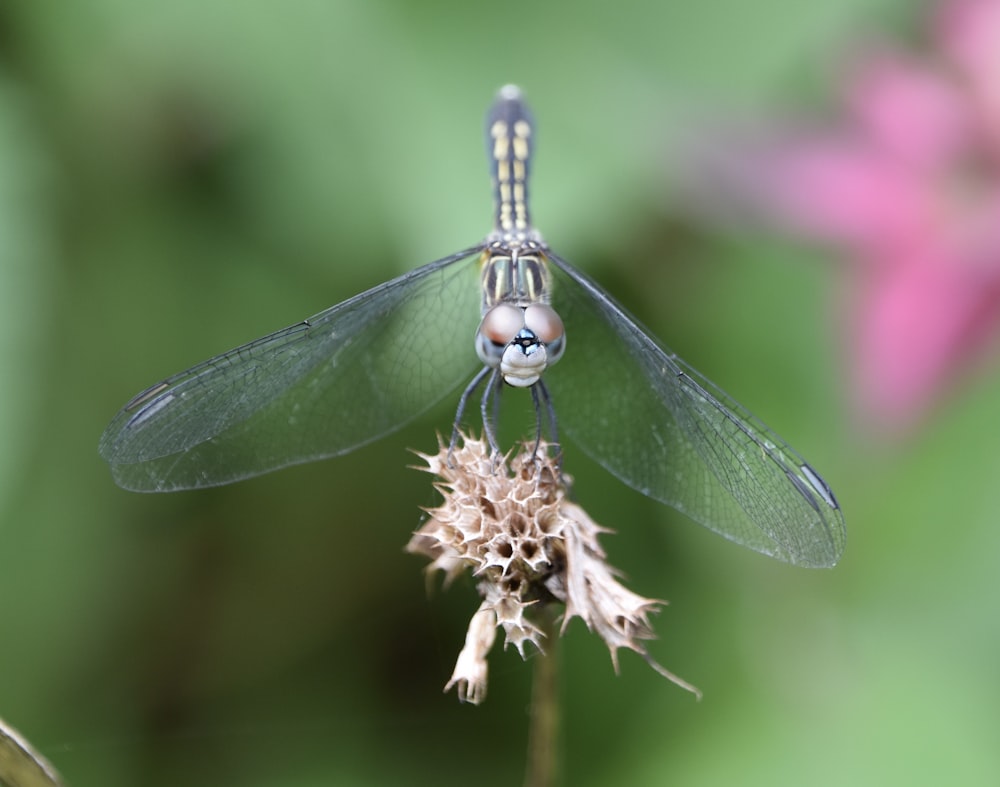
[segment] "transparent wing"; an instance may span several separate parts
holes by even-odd
[[[138,491],[167,491],[225,484],[289,465],[345,453],[401,427],[469,378],[479,363],[474,348],[474,336],[480,316],[480,291],[476,261],[480,245],[424,266],[330,308],[309,319],[218,356],[167,379],[136,396],[115,417],[102,436],[99,448],[120,486]]]
[[[794,450],[739,405],[652,338],[596,284],[559,257],[550,255],[556,271],[553,304],[567,325],[567,352],[545,377],[562,429],[589,455],[624,482],[647,495],[672,506],[726,538],[760,552],[797,565],[823,567],[835,565],[845,546],[846,534],[842,513],[829,486]]]

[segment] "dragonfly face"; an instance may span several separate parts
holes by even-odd
[[[224,484],[298,463],[344,454],[397,429],[464,384],[455,419],[456,429],[474,390],[483,384],[480,413],[492,449],[499,451],[492,425],[502,384],[531,389],[539,424],[543,413],[579,447],[618,478],[644,494],[672,506],[730,540],[785,561],[806,566],[833,566],[844,549],[846,534],[840,505],[822,477],[778,436],[659,342],[594,282],[550,249],[530,221],[527,187],[535,127],[519,90],[509,85],[500,91],[487,116],[486,133],[495,207],[493,231],[483,241],[375,287],[295,325],[215,357],[148,388],[127,403],[104,431],[99,447],[120,486],[139,491],[171,491]],[[471,340],[442,352],[441,336]]]

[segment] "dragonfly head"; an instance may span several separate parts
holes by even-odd
[[[500,369],[503,379],[514,387],[528,387],[537,382],[547,367],[560,359],[565,348],[565,335],[562,321],[553,309],[545,304],[532,304],[526,307],[519,307],[509,303],[501,303],[488,310],[484,316],[477,332],[476,347],[478,355],[487,366]]]

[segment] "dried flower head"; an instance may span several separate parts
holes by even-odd
[[[429,572],[443,572],[446,586],[467,569],[477,580],[482,603],[472,619],[465,642],[446,690],[456,686],[460,700],[478,704],[485,699],[487,680],[486,656],[494,641],[497,627],[504,629],[505,646],[513,644],[525,659],[527,643],[542,652],[543,628],[536,622],[545,606],[555,603],[565,604],[561,631],[577,616],[608,645],[617,672],[617,649],[625,647],[641,655],[657,672],[699,696],[698,690],[657,664],[646,651],[644,641],[655,637],[648,618],[665,603],[636,595],[617,582],[618,572],[608,565],[597,536],[610,531],[597,525],[581,507],[567,500],[567,482],[546,444],[527,443],[511,462],[509,454],[499,459],[491,456],[487,443],[463,435],[461,446],[452,450],[440,440],[437,455],[418,454],[427,464],[420,468],[439,477],[435,486],[445,498],[409,542],[407,551],[430,558]]]

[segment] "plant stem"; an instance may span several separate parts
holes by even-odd
[[[556,783],[558,757],[559,708],[558,687],[558,646],[559,638],[552,612],[550,609],[544,617],[544,627],[546,651],[534,657],[534,672],[530,712],[525,787],[553,787]]]

